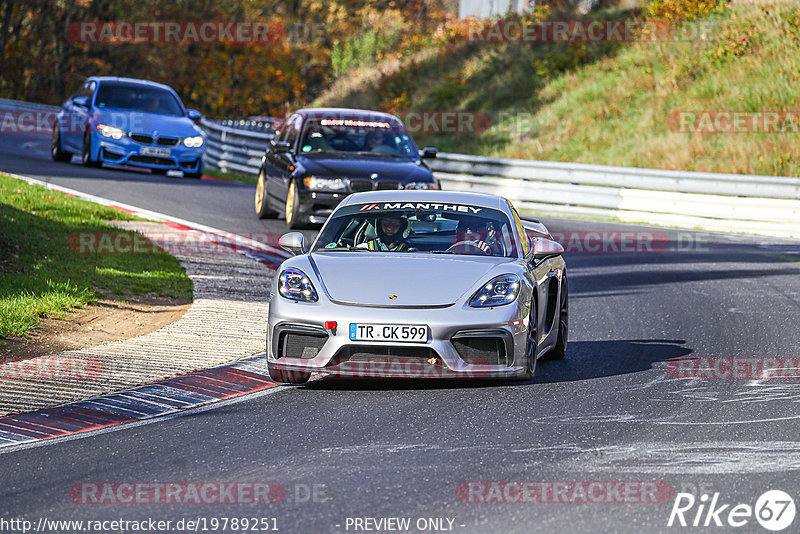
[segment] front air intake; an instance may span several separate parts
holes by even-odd
[[[506,340],[507,335],[488,335],[458,334],[451,339],[451,342],[461,358],[466,364],[477,365],[508,366],[513,362],[513,357],[509,357]]]
[[[296,358],[310,359],[316,357],[329,338],[328,334],[285,331],[279,335],[278,352],[277,357]]]

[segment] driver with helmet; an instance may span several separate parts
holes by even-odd
[[[407,219],[399,215],[387,215],[377,219],[376,224],[377,237],[365,243],[358,245],[358,248],[365,248],[376,251],[413,251],[405,240],[404,233],[408,226]]]
[[[497,238],[496,232],[491,221],[486,219],[475,217],[469,217],[460,220],[456,229],[456,238],[455,245],[473,246],[478,248],[487,255],[503,255],[502,247]]]

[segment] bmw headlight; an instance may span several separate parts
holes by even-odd
[[[204,144],[204,138],[201,136],[195,136],[191,137],[188,137],[183,140],[184,145],[189,148],[193,148],[200,147]]]
[[[346,191],[347,187],[347,183],[346,180],[339,178],[329,178],[310,176],[304,179],[305,185],[310,189],[316,191],[322,191],[337,192]]]
[[[486,284],[474,295],[470,301],[470,306],[475,307],[488,307],[499,306],[509,304],[515,300],[519,293],[521,283],[519,277],[514,274],[504,274],[494,278]]]
[[[439,189],[438,185],[434,182],[411,182],[405,185],[405,189],[409,190],[437,190]]]
[[[98,131],[102,136],[115,139],[120,139],[125,136],[125,132],[121,129],[106,125],[98,124],[96,127]]]
[[[281,272],[279,279],[279,292],[281,296],[291,300],[309,302],[316,302],[318,299],[315,289],[309,278],[300,269],[288,268]]]

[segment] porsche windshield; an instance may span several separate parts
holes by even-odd
[[[388,157],[417,157],[416,146],[400,121],[396,119],[390,120],[366,116],[362,118],[356,117],[317,117],[309,118],[304,125],[299,152],[306,154],[318,152],[327,153],[347,153]]]
[[[404,253],[408,252],[509,257],[517,257],[513,226],[506,215],[499,210],[467,205],[420,203],[409,204],[395,203],[349,205],[337,211],[318,237],[313,251],[367,252],[378,251]],[[388,206],[402,206],[395,209],[382,209]]]

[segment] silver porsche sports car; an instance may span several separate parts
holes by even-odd
[[[308,251],[300,232],[283,235],[279,244],[295,256],[282,263],[272,284],[267,341],[267,357],[270,374],[277,381],[297,384],[307,382],[311,375],[375,378],[482,378],[529,379],[535,374],[538,358],[564,358],[568,339],[568,292],[566,267],[561,248],[541,223],[523,222],[509,200],[484,194],[437,191],[379,191],[354,194],[346,198],[330,216]]]

